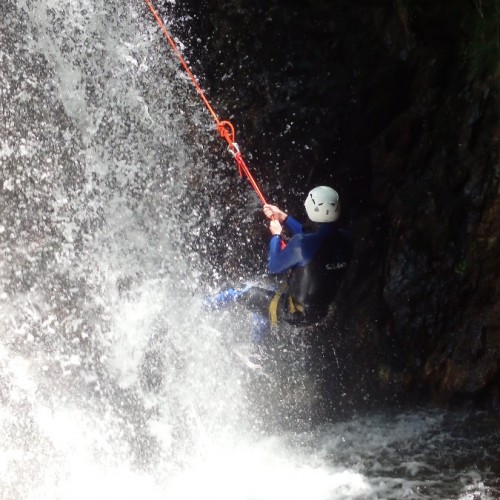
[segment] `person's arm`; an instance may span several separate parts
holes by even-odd
[[[271,239],[269,244],[268,267],[268,271],[273,274],[280,274],[294,267],[303,261],[301,243],[301,236],[297,235],[290,240],[285,248],[281,249],[281,236],[278,234],[274,234]]]
[[[302,224],[292,217],[292,216],[289,215],[285,218],[284,223],[285,227],[289,230],[292,235],[302,233],[303,229]]]

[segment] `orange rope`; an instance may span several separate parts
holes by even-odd
[[[221,121],[218,117],[190,69],[176,45],[160,16],[154,7],[151,0],[145,0],[156,21],[169,43],[191,80],[201,98],[214,119],[216,123],[217,129],[220,134],[227,142],[229,146],[229,150],[235,159],[240,177],[245,175],[263,204],[267,203],[262,193],[244,161],[240,152],[238,146],[235,142],[235,132],[233,124],[227,120]]]

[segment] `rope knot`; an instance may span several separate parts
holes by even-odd
[[[224,120],[217,123],[217,129],[221,136],[226,139],[226,141],[230,144],[234,143],[235,139],[235,131],[234,127],[230,121]]]
[[[239,176],[241,178],[246,171],[245,172],[246,166],[241,153],[238,148],[237,151],[232,153],[234,157],[237,164]],[[237,143],[234,143],[236,146],[237,147]]]

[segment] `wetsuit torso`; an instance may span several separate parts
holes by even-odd
[[[326,315],[329,305],[334,298],[342,271],[347,267],[352,255],[352,240],[351,235],[348,231],[338,228],[336,223],[318,224],[318,230],[310,233],[304,232],[301,224],[289,215],[285,222],[285,226],[293,235],[285,248],[281,249],[281,238],[276,235],[271,238],[269,251],[268,270],[274,274],[280,274],[289,271],[287,293],[302,311],[298,314],[287,315],[288,308],[285,302],[284,310],[285,320],[293,322],[314,322]]]

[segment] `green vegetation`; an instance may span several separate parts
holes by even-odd
[[[466,48],[466,56],[469,62],[472,73],[472,76],[485,77],[493,77],[500,81],[500,1],[496,0],[474,0],[475,8],[473,19],[466,19],[465,21],[470,27],[470,40]]]
[[[458,263],[455,268],[455,273],[462,277],[464,277],[467,273],[469,269],[469,262],[465,258],[458,262]]]

